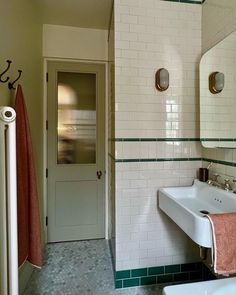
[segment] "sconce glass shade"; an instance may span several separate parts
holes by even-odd
[[[168,89],[169,87],[169,74],[168,70],[164,69],[166,68],[163,68],[159,69],[156,73],[156,89],[160,91],[164,91]]]
[[[211,93],[215,94],[219,93],[224,89],[225,81],[225,75],[223,73],[219,72],[215,72],[211,74],[210,73],[209,80],[209,89]]]

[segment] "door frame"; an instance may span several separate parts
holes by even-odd
[[[46,79],[48,70],[48,61],[62,62],[81,63],[85,63],[100,64],[105,65],[105,152],[104,150],[105,156],[105,172],[104,174],[105,178],[104,182],[105,188],[104,186],[105,192],[105,206],[104,210],[105,214],[105,239],[109,239],[108,229],[109,223],[108,192],[108,172],[107,174],[108,168],[108,61],[86,60],[76,59],[54,58],[44,58],[43,63],[43,124],[44,128],[43,133],[43,173],[44,177],[43,186],[43,211],[42,218],[43,226],[44,242],[47,243],[48,241],[48,232],[46,223],[46,219],[48,214],[48,180],[46,176],[47,162],[47,132],[46,128],[47,112],[48,94],[47,96],[47,83]]]

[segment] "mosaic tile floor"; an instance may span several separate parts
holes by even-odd
[[[156,286],[122,289],[114,289],[114,283],[113,272],[109,247],[107,241],[103,240],[92,240],[90,241],[69,242],[63,243],[49,244],[46,249],[45,259],[46,261],[45,265],[41,271],[35,270],[27,287],[23,295],[107,295],[113,294],[116,295],[162,295],[162,290]]]

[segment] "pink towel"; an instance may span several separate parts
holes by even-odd
[[[18,245],[19,267],[27,260],[36,267],[41,267],[43,263],[42,254],[42,247],[41,236],[40,221],[37,188],[35,170],[33,158],[31,137],[29,123],[23,93],[20,84],[17,89],[15,101],[16,119],[16,134],[17,156],[17,189],[18,211]]]
[[[213,254],[214,272],[218,274],[226,274],[224,275],[236,273],[236,213],[225,213],[223,214],[210,214],[207,216],[209,219],[212,227],[213,237]]]

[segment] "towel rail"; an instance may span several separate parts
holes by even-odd
[[[17,228],[17,203],[16,168],[16,150],[15,127],[15,120],[16,114],[13,108],[7,107],[0,107],[0,151],[0,160],[2,164],[0,171],[1,204],[0,211],[1,225],[0,254],[1,263],[0,276],[0,294],[5,295],[18,295],[18,251]]]

